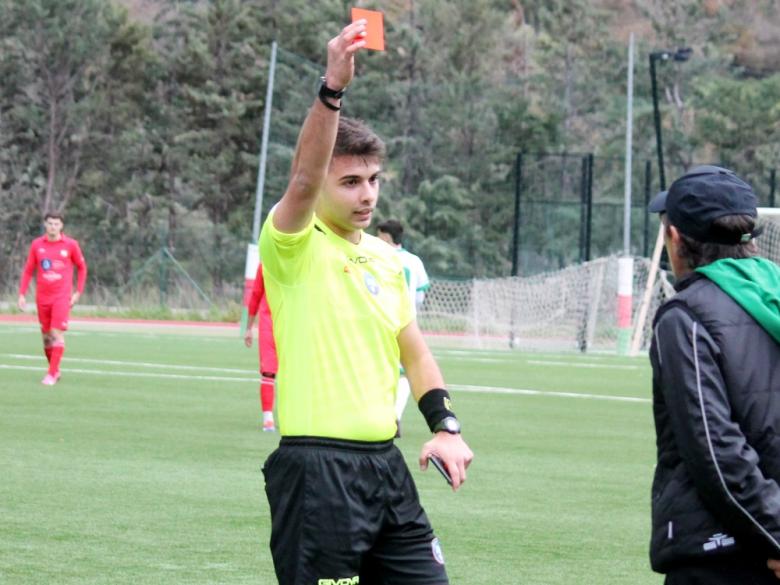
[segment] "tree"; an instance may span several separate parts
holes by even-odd
[[[112,4],[99,1],[5,0],[0,3],[0,19],[3,23],[3,50],[0,54],[0,66],[4,74],[2,97],[0,175],[4,176],[0,198],[13,202],[16,216],[12,241],[25,241],[39,229],[39,219],[45,210],[65,211],[73,207],[75,213],[68,216],[68,228],[78,230],[81,199],[97,199],[126,179],[129,168],[119,163],[120,145],[125,132],[138,121],[139,109],[132,104],[145,95],[144,62],[148,56],[143,49],[145,39],[140,27],[128,21],[126,12]],[[88,237],[85,241],[88,255],[91,241]],[[102,239],[96,231],[95,240]]]
[[[261,50],[253,35],[257,23],[250,8],[237,0],[214,0],[205,10],[195,9],[182,11],[184,36],[181,55],[177,64],[178,102],[182,109],[182,132],[174,137],[173,144],[184,149],[187,155],[179,159],[183,188],[191,193],[191,210],[204,210],[213,227],[210,234],[212,246],[205,258],[212,282],[217,292],[221,291],[225,282],[242,264],[243,243],[248,239],[251,225],[251,197],[254,185],[263,95],[262,71],[259,65]]]

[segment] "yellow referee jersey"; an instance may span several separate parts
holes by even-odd
[[[307,227],[299,233],[285,234],[273,227],[273,210],[265,222],[259,241],[266,291],[272,314],[279,365],[277,379],[279,428],[283,436],[316,436],[366,441],[380,441],[392,438],[396,430],[394,402],[398,373],[399,351],[396,336],[413,318],[402,265],[394,249],[377,238],[362,232],[361,241],[356,245],[338,236],[315,216]]]

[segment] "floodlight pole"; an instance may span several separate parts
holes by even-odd
[[[521,195],[523,187],[523,153],[519,152],[516,157],[515,168],[516,168],[515,183],[515,194],[514,205],[513,226],[512,253],[512,259],[511,276],[518,276],[519,270],[519,246]]]
[[[654,118],[659,174],[659,182],[660,190],[666,190],[666,184],[661,133],[660,113],[658,103],[656,72],[655,62],[659,60],[664,61],[671,59],[680,62],[687,61],[692,53],[692,48],[679,48],[675,52],[665,51],[652,52],[649,56],[652,95],[654,110]],[[634,332],[629,351],[629,355],[637,355],[642,339],[642,335],[649,308],[652,291],[664,248],[663,223],[659,228],[650,268],[646,282],[645,291],[634,328]]]
[[[272,103],[277,54],[277,42],[273,41],[271,47],[271,55],[269,67],[269,73],[264,110],[263,128],[262,132],[255,205],[253,220],[252,237],[251,241],[248,245],[245,267],[244,299],[240,322],[239,334],[243,339],[248,321],[248,303],[253,285],[259,259],[257,247],[260,231],[260,226],[267,161],[267,153],[270,130]]]
[[[277,42],[273,41],[271,47],[271,56],[269,68],[269,73],[264,112],[264,117],[259,164],[255,206],[253,222],[252,243],[256,244],[259,237],[260,227],[267,159],[267,153],[270,130],[272,103],[277,53]]]
[[[656,71],[656,61],[660,61],[665,62],[671,59],[678,62],[683,62],[689,59],[693,50],[687,47],[685,48],[679,48],[675,51],[658,51],[650,53],[649,59],[652,95],[654,111],[654,121],[659,172],[659,186],[661,191],[666,190],[666,183],[663,153],[660,112],[659,108]]]
[[[623,252],[624,256],[630,256],[631,212],[632,190],[632,168],[633,164],[632,157],[633,113],[633,83],[634,55],[634,33],[631,31],[629,41],[627,92],[626,141],[624,189],[624,225]]]
[[[650,54],[649,59],[651,82],[651,88],[653,104],[657,156],[659,173],[659,182],[660,190],[665,190],[666,188],[663,154],[660,113],[658,100],[656,72],[656,61],[660,59],[664,60],[668,59],[668,52],[654,52]]]

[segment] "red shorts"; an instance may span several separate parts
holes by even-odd
[[[278,363],[275,343],[271,327],[262,327],[262,320],[258,333],[258,342],[260,362],[259,373],[271,373],[276,374],[278,369]]]
[[[37,303],[38,318],[40,323],[42,332],[47,333],[54,329],[62,331],[66,331],[68,327],[68,323],[70,308],[70,302],[68,298],[63,299],[44,303],[46,304]]]

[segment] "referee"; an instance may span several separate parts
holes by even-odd
[[[426,469],[430,455],[439,456],[451,477],[453,490],[463,483],[473,454],[462,438],[441,373],[418,328],[406,289],[403,267],[394,250],[367,233],[378,198],[381,167],[385,152],[384,143],[363,123],[340,117],[341,99],[354,75],[354,55],[365,46],[366,20],[351,23],[328,43],[327,69],[318,94],[301,129],[286,193],[267,218],[259,240],[266,290],[273,317],[279,360],[278,396],[279,448],[270,455],[263,468],[272,521],[271,550],[280,585],[318,585],[336,583],[368,585],[444,585],[448,583],[441,547],[422,508],[410,472],[392,439],[396,431],[394,404],[399,359],[404,366],[417,402],[434,436],[421,448],[420,465]]]

